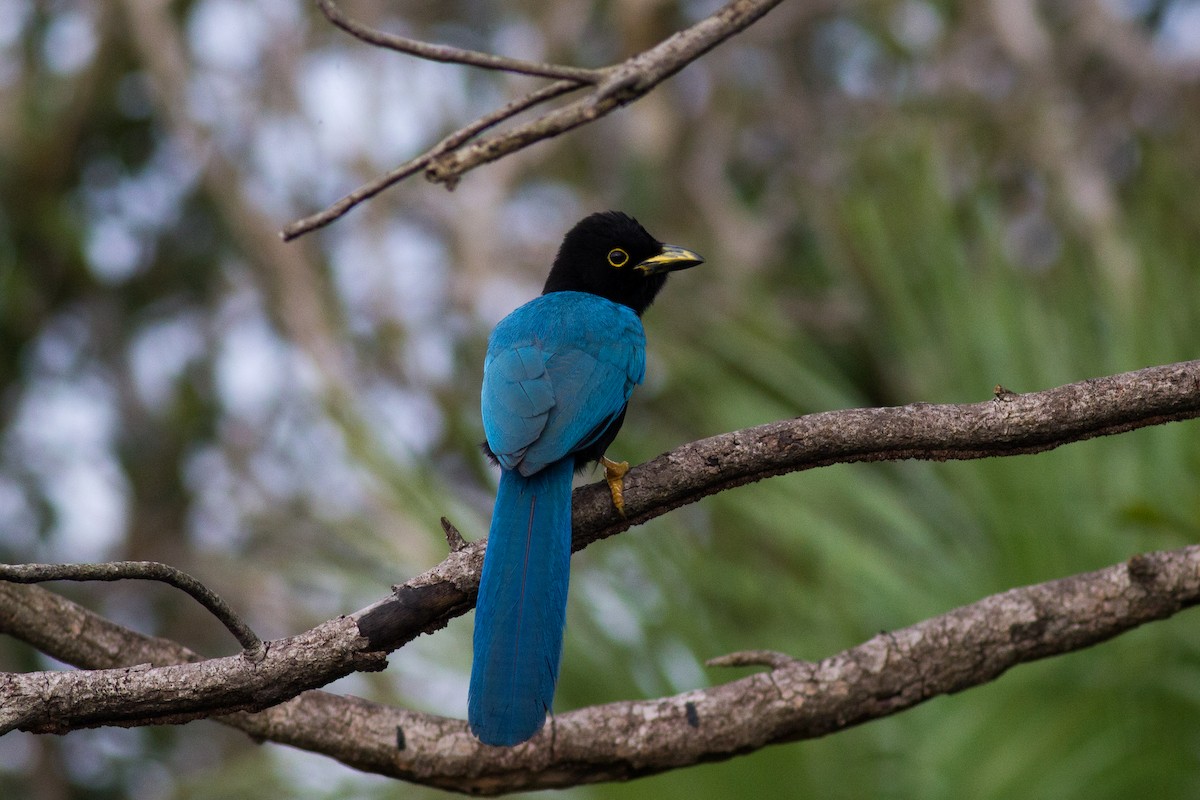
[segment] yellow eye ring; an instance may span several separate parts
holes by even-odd
[[[620,248],[614,248],[608,252],[607,258],[608,262],[612,267],[618,268],[623,266],[629,261],[629,256],[627,252]]]

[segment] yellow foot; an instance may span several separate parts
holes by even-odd
[[[605,468],[605,477],[608,484],[614,505],[621,516],[625,516],[623,492],[623,479],[629,468],[628,462],[616,462],[602,456],[600,462]]]

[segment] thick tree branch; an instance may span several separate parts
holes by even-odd
[[[555,83],[537,90],[451,134],[432,149],[348,195],[325,210],[287,225],[280,233],[285,242],[330,223],[361,202],[422,169],[430,180],[452,187],[469,170],[595,120],[639,98],[714,47],[750,26],[782,0],[733,0],[709,17],[620,63],[596,70],[537,64],[430,45],[374,31],[345,18],[328,0],[322,0],[321,7],[340,26],[365,41],[431,59],[560,78]],[[481,133],[527,109],[589,84],[594,87],[586,96],[525,123],[484,138],[475,138]]]
[[[202,660],[187,651],[177,653],[166,662],[134,663],[125,667],[79,671],[0,674],[0,734],[16,729],[47,733],[64,733],[74,729],[107,725],[134,726],[181,722],[242,709],[258,710],[292,698],[304,690],[356,671],[376,671],[386,667],[386,655],[364,648],[355,624],[344,616],[321,625],[303,634],[267,643],[265,652],[256,657],[246,651],[235,656]],[[11,594],[12,587],[4,583],[6,602],[0,613],[0,631],[19,636],[9,602],[22,602]],[[42,618],[35,624],[44,628],[49,621]]]
[[[534,740],[516,748],[487,748],[471,736],[462,722],[312,690],[260,714],[232,714],[218,719],[255,737],[325,754],[358,769],[461,792],[491,794],[631,778],[738,755],[771,744],[821,736],[906,709],[926,700],[988,682],[1018,664],[1083,648],[1200,603],[1200,545],[1142,556],[1101,570],[1002,593],[912,626],[880,636],[815,664],[773,653],[737,654],[719,660],[728,665],[768,663],[772,670],[709,688],[660,699],[595,706],[559,715]],[[31,639],[50,654],[83,666],[109,666],[126,650],[134,660],[177,658],[190,655],[178,645],[125,630],[41,589],[0,585],[0,608],[29,608],[15,623],[8,614],[0,617],[7,633]],[[80,633],[49,638],[35,617],[70,618]],[[52,718],[56,707],[45,697],[42,718]],[[123,670],[129,680],[147,671]],[[11,696],[8,687],[0,685],[0,697]],[[10,682],[31,676],[6,676]]]
[[[914,459],[946,461],[1032,453],[1095,437],[1200,416],[1200,359],[1084,381],[1022,396],[1005,390],[991,400],[970,404],[914,404],[897,407],[829,411],[762,425],[689,443],[630,470],[625,479],[625,517],[616,513],[605,482],[576,489],[573,496],[573,548],[577,550],[709,495],[777,475],[838,463]],[[397,588],[395,595],[357,613],[361,630],[379,649],[395,649],[423,631],[442,627],[452,614],[464,613],[473,604],[485,542],[480,541],[456,552],[438,566]]]
[[[1036,453],[1088,439],[1200,416],[1200,359],[1077,382],[1049,390],[1020,394],[1004,389],[988,401],[966,404],[915,403],[900,407],[852,409],[822,412],[724,434],[687,444],[637,467],[626,476],[626,519],[620,519],[607,501],[603,482],[576,491],[574,513],[585,522],[575,526],[575,549],[711,494],[776,475],[839,463],[917,459],[937,461],[963,460]]]
[[[598,779],[625,777],[721,757],[772,742],[825,733],[842,724],[894,712],[930,696],[986,681],[1015,663],[1082,647],[1196,603],[1199,550],[1145,556],[1101,572],[1009,592],[875,641],[813,666],[752,654],[726,657],[734,662],[758,659],[777,664],[773,672],[674,698],[585,709],[558,717],[552,732],[516,750],[484,750],[454,721],[309,693],[260,715],[235,715],[227,721],[257,735],[327,753],[357,767],[451,788],[488,792],[576,782],[568,765],[581,763]],[[260,661],[238,656],[201,661],[178,645],[148,638],[77,612],[66,624],[36,604],[51,594],[0,583],[0,629],[62,658],[65,636],[83,664],[110,667],[93,672],[5,675],[0,683],[0,730],[62,731],[90,725],[175,722],[237,710],[266,708],[356,670],[382,669],[386,653],[472,607],[484,545],[478,541],[452,552],[443,562],[361,612],[325,623],[299,636],[267,643]],[[1101,435],[1200,416],[1200,360],[1101,378],[1025,395],[1003,392],[983,403],[833,411],[752,428],[685,445],[628,473],[625,518],[616,516],[603,483],[578,489],[573,499],[576,549],[708,494],[785,472],[840,462],[908,459],[961,459],[1034,452]],[[83,635],[104,628],[106,644],[82,645]],[[952,646],[962,648],[954,658],[940,662],[938,653]],[[150,652],[151,667],[132,670],[115,666],[143,663]],[[659,741],[670,745],[657,762],[642,754],[661,752]],[[317,718],[333,709],[346,717]]]

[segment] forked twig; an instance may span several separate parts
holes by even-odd
[[[474,168],[593,121],[647,94],[651,89],[717,45],[750,26],[782,0],[733,0],[710,16],[623,62],[599,69],[586,69],[531,62],[430,44],[375,31],[344,16],[331,0],[319,0],[319,7],[334,24],[363,41],[432,60],[559,79],[459,129],[426,152],[348,194],[324,210],[287,225],[280,233],[285,242],[335,221],[360,203],[421,170],[428,178],[452,189],[462,175]],[[575,90],[590,86],[592,90],[585,96],[507,130],[480,139],[478,135],[521,112]]]

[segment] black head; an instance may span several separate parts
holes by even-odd
[[[543,294],[558,291],[576,291],[592,293],[628,306],[640,315],[652,302],[664,283],[669,272],[694,266],[704,261],[698,254],[676,246],[663,244],[650,235],[635,219],[621,212],[610,211],[590,215],[574,226],[565,236],[543,290]]]

